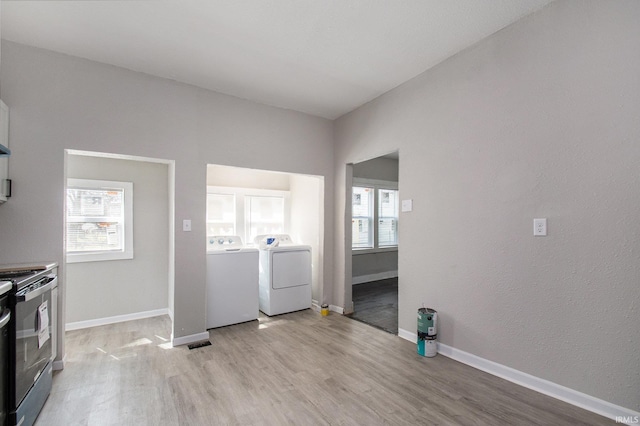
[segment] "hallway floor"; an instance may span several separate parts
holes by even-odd
[[[398,277],[371,282],[353,285],[352,290],[352,298],[354,305],[354,313],[348,317],[378,328],[393,334],[397,334],[398,330]]]

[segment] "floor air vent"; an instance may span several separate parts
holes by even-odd
[[[190,350],[195,349],[202,347],[208,346],[212,345],[210,341],[200,341],[202,342],[198,342],[191,344],[189,344],[188,347]]]

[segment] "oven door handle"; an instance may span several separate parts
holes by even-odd
[[[9,292],[12,288],[13,287],[13,283],[9,281],[5,281],[7,282],[1,282],[0,285],[0,296],[4,295],[4,294]]]
[[[57,276],[45,285],[38,288],[23,295],[18,295],[16,298],[18,302],[29,301],[37,297],[50,290],[56,285],[58,280]]]
[[[11,312],[9,309],[5,309],[3,313],[2,317],[0,317],[0,329],[5,327],[8,323],[10,320],[11,316]]]

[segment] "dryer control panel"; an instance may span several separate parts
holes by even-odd
[[[280,245],[293,245],[291,237],[287,234],[270,234],[266,235],[259,235],[254,238],[254,243],[266,247],[276,247]]]

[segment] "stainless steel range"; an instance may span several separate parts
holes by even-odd
[[[0,281],[0,310],[2,313],[0,317],[0,425],[5,425],[8,413],[7,400],[8,402],[9,384],[9,325],[11,318],[11,312],[8,306],[8,301],[9,297],[12,293],[12,282]]]
[[[0,281],[11,281],[13,289],[9,297],[9,305],[11,312],[11,319],[9,323],[9,364],[8,408],[9,412],[7,425],[29,426],[34,423],[51,390],[52,382],[52,364],[56,350],[57,300],[53,292],[57,293],[57,263],[44,263],[42,264],[29,264],[11,265],[0,267]]]

